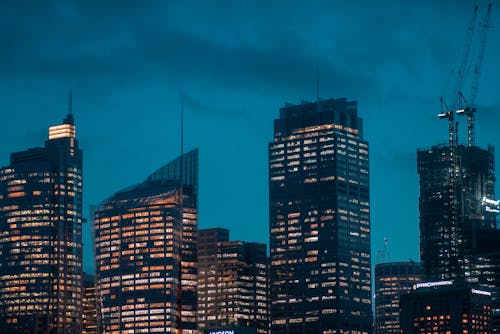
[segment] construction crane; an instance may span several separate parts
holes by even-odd
[[[457,105],[455,105],[455,101],[460,100],[455,98],[461,95],[461,90],[464,78],[465,70],[467,65],[476,24],[478,7],[476,5],[473,10],[473,14],[467,28],[465,42],[460,63],[458,69],[458,73],[454,88],[452,101],[454,103],[449,108],[442,96],[440,100],[441,112],[438,116],[441,119],[448,119],[448,138],[450,150],[450,159],[454,157],[456,148],[458,144],[457,136],[458,126],[454,119],[453,111],[457,109]],[[460,102],[456,103],[460,105]]]
[[[460,161],[458,155],[458,122],[455,121],[454,116],[454,111],[448,107],[443,98],[440,99],[441,113],[437,115],[441,119],[447,119],[448,121],[449,160],[448,175],[448,190],[451,200],[450,204],[451,206],[451,214],[450,227],[448,225],[449,233],[453,233],[457,230],[456,226],[459,220],[459,214],[458,212],[460,204],[463,204],[463,201],[459,201],[457,189],[464,189],[461,186],[461,172]],[[460,199],[462,199],[463,193],[462,191],[460,194]],[[455,240],[455,237],[450,239]]]
[[[460,163],[458,155],[458,122],[456,122],[454,118],[454,114],[453,110],[449,108],[442,97],[440,101],[441,108],[441,112],[442,113],[438,114],[439,119],[448,119],[448,131],[449,153],[449,160],[450,164],[449,169],[449,184],[451,193],[455,193],[457,185],[461,179],[457,174],[457,170],[460,174],[461,170],[459,163]],[[452,205],[457,208],[458,203],[458,199],[453,195],[454,201],[453,199]],[[453,208],[455,221],[457,217],[456,209]]]
[[[459,216],[458,211],[460,205],[463,212],[463,192],[460,162],[458,151],[458,122],[455,121],[454,115],[457,108],[465,110],[462,106],[464,101],[461,90],[468,61],[476,23],[478,7],[475,5],[472,17],[467,28],[466,36],[460,64],[458,70],[457,78],[453,93],[452,105],[448,106],[443,98],[440,99],[440,105],[441,111],[438,115],[439,119],[448,119],[449,166],[448,182],[450,194],[453,199],[451,203],[452,209],[452,225],[458,222]],[[460,200],[458,197],[457,189],[460,189]],[[454,226],[450,226],[450,230],[454,230]],[[462,113],[456,113],[459,115]]]
[[[469,57],[472,41],[474,34],[476,24],[478,7],[479,6],[475,6],[474,8],[472,17],[467,28],[465,41],[464,48],[463,48],[461,61],[458,70],[458,74],[453,93],[453,101],[457,97],[461,90]]]
[[[468,102],[461,92],[458,93],[458,106],[457,115],[461,116],[464,115],[467,117],[467,146],[471,147],[475,145],[474,122],[474,114],[476,111],[475,102],[477,95],[480,74],[481,72],[481,68],[484,58],[485,50],[487,42],[487,37],[490,26],[489,24],[491,15],[492,4],[490,3],[484,19],[481,25],[480,42],[476,63],[474,67],[471,90]]]
[[[457,136],[458,123],[454,119],[454,113],[452,109],[448,107],[443,97],[441,97],[440,101],[441,111],[438,115],[438,119],[448,119],[448,138],[449,146],[453,153],[456,149],[458,145],[458,134]]]

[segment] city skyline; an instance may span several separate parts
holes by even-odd
[[[365,10],[358,10],[356,5],[316,3],[312,5],[288,4],[288,14],[278,14],[284,2],[266,6],[255,4],[226,4],[225,14],[207,20],[201,12],[217,13],[217,9],[196,4],[184,8],[178,4],[141,6],[121,8],[68,4],[54,8],[49,4],[38,4],[29,10],[4,3],[0,5],[0,33],[7,35],[0,64],[5,80],[1,81],[3,93],[2,114],[8,121],[1,124],[0,166],[8,165],[9,153],[40,145],[45,138],[44,129],[67,113],[67,90],[75,88],[74,110],[81,146],[85,151],[84,215],[89,219],[88,208],[125,186],[136,182],[179,154],[180,92],[185,92],[186,130],[186,149],[200,148],[200,228],[229,227],[235,238],[268,243],[267,174],[266,147],[272,136],[272,120],[286,100],[297,104],[303,97],[316,100],[316,68],[319,67],[319,96],[359,100],[359,113],[365,121],[366,137],[371,146],[372,250],[374,262],[386,236],[389,240],[387,261],[418,259],[418,181],[416,171],[416,149],[446,142],[446,123],[435,118],[439,110],[439,97],[450,92],[454,78],[451,70],[458,62],[473,4],[449,2],[400,5],[397,1],[378,4],[363,3]],[[500,70],[494,62],[499,54],[499,37],[494,30],[490,33],[479,90],[477,122],[478,145],[497,144],[496,126],[500,117],[493,113],[500,103],[495,94],[495,82]],[[90,224],[86,224],[85,271],[92,271],[91,261]],[[52,19],[53,25],[38,28],[35,15]],[[235,28],[223,36],[216,23],[218,19]],[[312,21],[307,27],[295,27],[302,14]],[[236,225],[231,218],[238,212],[247,212]],[[499,16],[493,7],[492,26],[499,26]],[[423,28],[418,26],[429,19],[440,23]],[[388,12],[397,5],[405,18]],[[461,120],[460,141],[464,144],[465,128]],[[223,198],[223,210],[211,210]],[[236,188],[239,196],[222,196]],[[486,2],[480,2],[480,19],[486,7]],[[202,49],[205,57],[193,56]],[[116,9],[115,18],[106,15]],[[350,23],[343,16],[357,19]]]

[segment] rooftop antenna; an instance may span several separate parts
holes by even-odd
[[[184,220],[183,209],[184,211],[183,202],[183,184],[184,162],[183,154],[184,148],[184,95],[181,91],[180,100],[181,107],[180,110],[181,115],[180,134],[180,160],[179,183],[179,221],[181,241],[183,238],[184,225],[183,227]],[[183,319],[182,314],[182,270],[181,266],[182,262],[182,246],[180,250],[179,268],[178,297],[177,301],[178,305],[178,321],[177,328],[182,332],[183,325],[182,323]]]
[[[388,250],[388,238],[386,237],[384,237],[384,244],[383,249],[378,251],[377,254],[377,259],[380,261],[384,262],[388,259],[389,255]]]
[[[319,66],[317,63],[316,72],[316,96],[318,102],[319,100]]]
[[[72,106],[73,102],[72,89],[70,89],[69,96],[69,97],[68,114],[71,115],[73,114]]]
[[[184,148],[184,102],[183,104],[184,99],[184,95],[185,94],[181,93],[181,138],[180,143],[181,159],[181,178],[182,177],[182,172],[183,158],[182,160]],[[182,183],[182,178],[181,181]]]

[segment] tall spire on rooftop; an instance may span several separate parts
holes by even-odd
[[[316,69],[316,101],[319,101],[320,97],[319,96],[319,86],[320,82],[319,77],[319,64],[317,64]]]
[[[71,88],[69,92],[68,109],[68,114],[64,120],[63,123],[66,124],[74,125],[73,110],[73,95],[72,90]]]
[[[72,109],[72,103],[73,98],[72,89],[70,89],[69,96],[69,107],[68,114],[71,115],[73,114]]]

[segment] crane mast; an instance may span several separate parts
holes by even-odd
[[[448,233],[452,234],[456,233],[459,219],[459,197],[457,193],[457,189],[463,189],[459,185],[461,181],[461,169],[458,154],[458,139],[457,132],[458,124],[454,118],[454,112],[448,106],[442,97],[440,101],[441,107],[441,113],[437,115],[441,119],[448,119],[448,131],[449,153],[448,180],[447,190],[451,200],[450,204],[451,208],[451,218],[447,227]],[[453,236],[450,241],[454,242],[455,238]]]
[[[487,40],[487,36],[490,25],[491,10],[492,6],[490,2],[484,20],[481,24],[479,48],[473,72],[470,95],[467,100],[464,96],[461,89],[464,79],[465,70],[468,65],[468,60],[472,42],[478,7],[474,7],[473,15],[468,27],[461,61],[458,72],[457,79],[453,96],[452,105],[448,106],[442,97],[440,101],[441,112],[437,115],[441,119],[447,119],[448,123],[448,138],[449,150],[448,181],[446,187],[450,197],[450,219],[447,227],[450,234],[456,234],[459,229],[464,226],[464,213],[465,205],[463,172],[461,156],[462,148],[458,145],[458,123],[455,119],[455,111],[458,116],[467,116],[467,146],[471,147],[475,145],[474,126],[474,113],[476,112],[475,101],[477,94],[479,79],[483,62]],[[482,203],[487,203],[490,207],[483,205],[492,212],[498,213],[499,202],[484,198]],[[452,247],[465,247],[459,242]],[[475,246],[475,235],[472,242]],[[452,242],[456,239],[452,237]]]
[[[454,185],[456,180],[456,168],[458,165],[458,157],[457,153],[458,145],[458,122],[455,121],[454,116],[454,112],[448,106],[442,97],[441,98],[440,102],[441,108],[441,112],[442,113],[438,114],[439,119],[448,119],[448,140],[450,153],[450,174],[449,176],[451,185]]]

